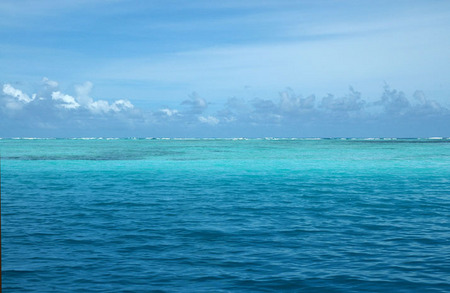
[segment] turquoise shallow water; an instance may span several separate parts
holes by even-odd
[[[0,143],[1,150],[2,258],[2,289],[7,292],[283,292],[450,292],[450,140],[130,140],[71,140],[67,139],[35,140],[2,139]]]

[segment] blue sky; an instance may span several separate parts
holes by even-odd
[[[0,63],[1,101],[0,136],[193,136],[197,137],[276,136],[413,136],[450,136],[450,1],[233,1],[46,1],[2,0],[0,4]]]

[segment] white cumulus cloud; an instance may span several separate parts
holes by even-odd
[[[129,100],[125,100],[121,99],[116,101],[110,106],[111,111],[117,112],[129,110],[134,108],[134,106]]]
[[[21,91],[22,90],[16,89],[9,84],[4,84],[3,89],[3,93],[7,95],[15,98],[19,101],[25,103],[29,103],[35,99],[36,98],[36,94],[33,94],[31,98],[26,94]]]
[[[102,100],[95,100],[90,96],[93,86],[92,82],[88,81],[80,85],[76,85],[75,88],[76,94],[77,92],[76,100],[81,106],[96,114],[104,114],[110,112],[120,112],[130,110],[134,108],[134,105],[128,100],[121,99],[114,101],[111,105],[108,101]]]
[[[93,101],[86,105],[87,110],[88,109],[92,112],[98,114],[102,113],[115,112],[120,112],[130,110],[134,108],[134,106],[130,101],[121,99],[114,102],[110,105],[107,101],[103,100],[101,100]]]
[[[58,105],[60,107],[67,109],[76,109],[80,107],[80,105],[75,101],[74,97],[70,96],[71,95],[64,94],[59,91],[58,91],[51,93],[52,100],[59,102]]]

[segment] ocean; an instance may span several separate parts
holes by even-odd
[[[1,161],[1,212],[2,292],[400,292],[450,292],[450,138],[429,139],[0,139]]]

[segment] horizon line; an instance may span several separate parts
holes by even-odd
[[[96,137],[0,137],[0,140],[55,140],[59,139],[86,140],[423,140],[450,140],[450,137],[439,136],[427,137],[103,137],[100,136]]]

